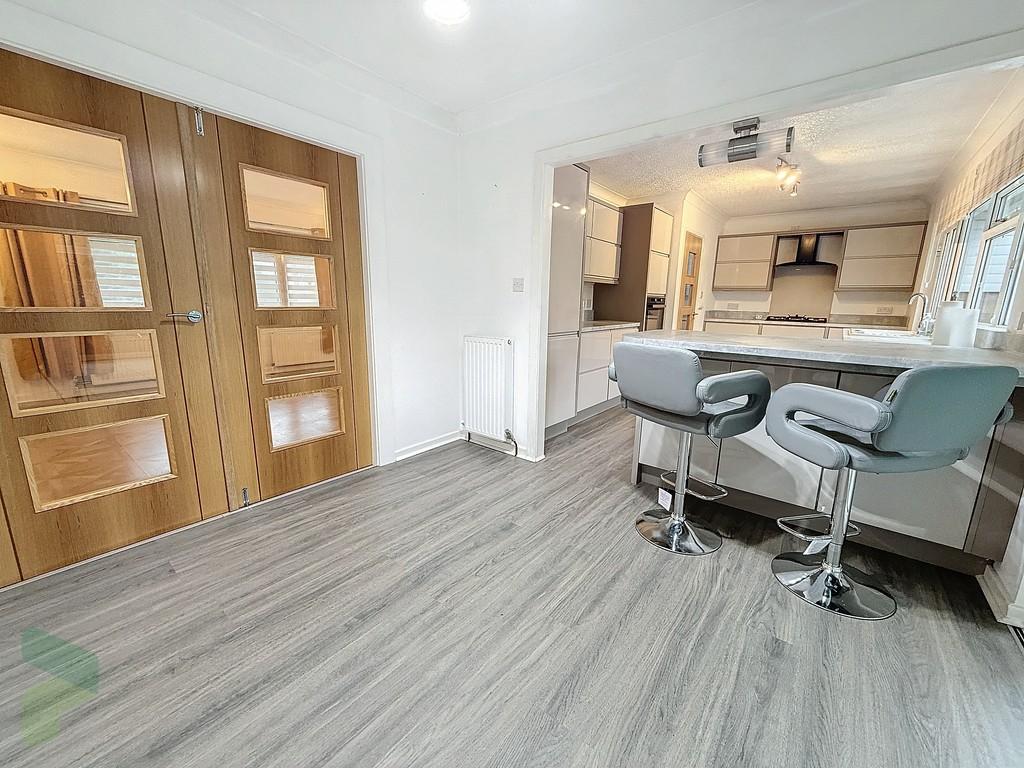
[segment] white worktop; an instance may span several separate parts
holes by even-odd
[[[824,323],[801,321],[753,319],[707,318],[704,323],[718,323],[741,324],[769,326],[773,325],[824,328],[876,328],[892,330],[905,330],[907,325],[875,325],[863,323],[838,323],[829,321]]]
[[[638,328],[640,324],[636,321],[598,320],[591,320],[582,322],[581,331],[582,333],[601,331],[607,331],[623,329]]]
[[[693,351],[758,360],[794,361],[818,364],[825,369],[832,365],[901,370],[935,364],[994,364],[1016,366],[1024,380],[1024,354],[996,350],[882,342],[776,337],[769,335],[752,336],[712,332],[660,330],[627,335],[627,341],[682,347]]]

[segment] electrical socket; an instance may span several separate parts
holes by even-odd
[[[740,304],[737,302],[728,302],[727,305],[727,309],[731,311],[735,311],[740,309]]]
[[[893,306],[890,305],[886,306],[876,306],[876,315],[893,315]]]

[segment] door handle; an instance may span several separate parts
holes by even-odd
[[[166,317],[171,319],[182,318],[193,324],[197,324],[203,320],[203,314],[197,310],[191,310],[187,312],[174,312],[166,314]]]

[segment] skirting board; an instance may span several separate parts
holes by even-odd
[[[984,595],[997,620],[1008,625],[1024,628],[1024,605],[1012,602],[999,575],[989,566],[977,579]]]
[[[396,451],[395,457],[396,461],[401,461],[449,443],[464,439],[464,435],[459,429],[455,431],[411,445]]]

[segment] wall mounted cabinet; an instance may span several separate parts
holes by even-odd
[[[915,283],[926,226],[923,222],[905,225],[852,229],[847,234],[842,264],[835,290],[912,290]]]
[[[619,279],[621,249],[619,245],[588,237],[585,244],[584,253],[583,280],[587,282],[615,284]]]
[[[776,235],[753,235],[721,236],[719,240],[713,283],[713,290],[770,290],[773,270]]]
[[[622,215],[618,209],[590,197],[586,204],[586,237],[583,272],[585,281],[597,283],[614,284],[619,280],[621,248]]]

